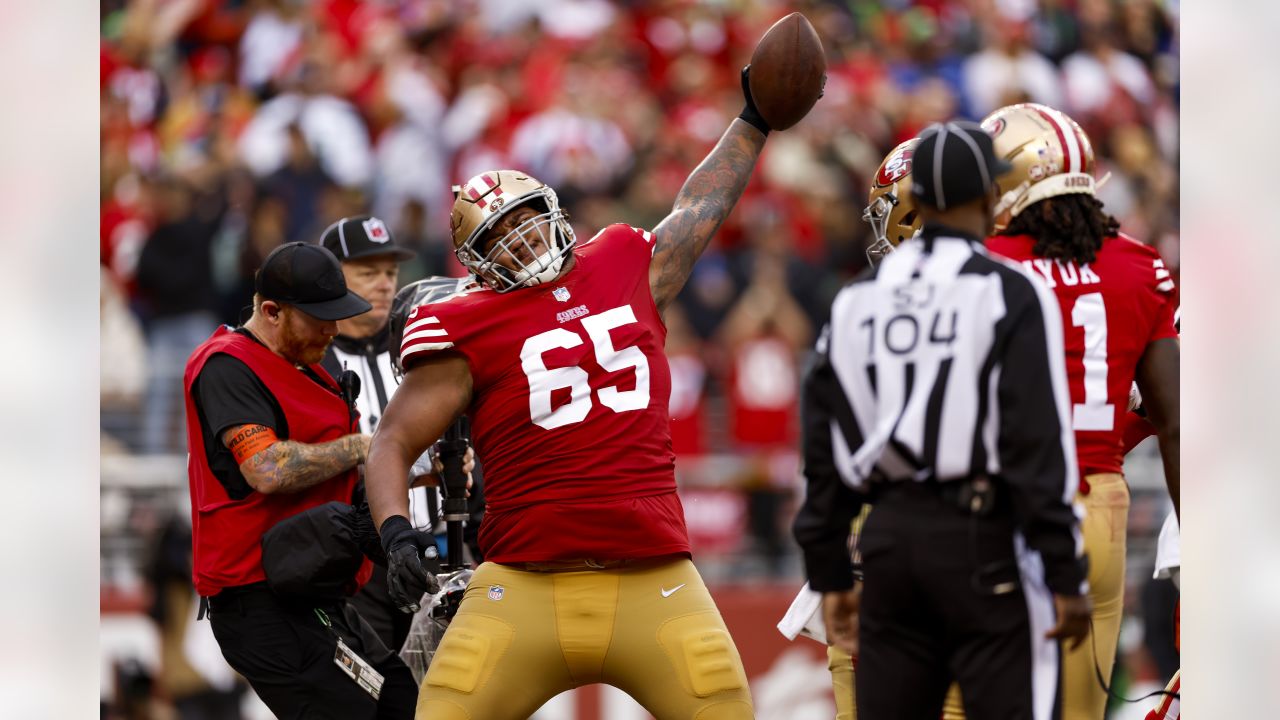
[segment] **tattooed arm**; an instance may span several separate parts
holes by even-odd
[[[227,430],[223,435],[223,442],[238,460],[241,473],[252,488],[265,494],[300,492],[332,478],[352,468],[366,458],[370,436],[361,434],[350,434],[329,442],[312,444],[276,439],[273,431],[261,425],[244,425]]]
[[[743,192],[765,143],[765,134],[741,119],[735,119],[713,149],[688,178],[677,195],[672,212],[653,229],[654,249],[650,272],[650,283],[653,299],[659,310],[663,310],[675,297],[687,281],[694,264]]]

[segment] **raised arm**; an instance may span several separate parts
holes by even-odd
[[[650,272],[650,283],[653,299],[659,310],[663,310],[676,296],[690,276],[693,266],[742,194],[765,143],[765,133],[741,119],[735,119],[712,150],[687,179],[678,194],[671,213],[653,229],[654,249]]]

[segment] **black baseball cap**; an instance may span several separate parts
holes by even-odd
[[[278,247],[268,255],[255,277],[255,291],[264,298],[292,306],[318,319],[328,321],[340,320],[370,311],[371,305],[357,294],[348,290],[341,267],[336,257],[323,247],[302,242],[293,242]]]
[[[377,256],[390,256],[401,263],[414,258],[416,254],[409,249],[396,245],[390,230],[383,221],[375,217],[368,215],[342,219],[332,224],[322,233],[320,243],[341,261]]]
[[[958,120],[930,125],[920,135],[912,157],[912,179],[911,192],[918,202],[942,211],[969,202],[990,192],[996,178],[1012,169],[1011,164],[995,156],[992,137],[980,125],[969,121]]]

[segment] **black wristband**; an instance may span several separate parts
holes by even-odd
[[[762,132],[767,136],[771,129],[767,122],[759,112],[755,104],[750,91],[749,74],[750,67],[748,64],[741,72],[741,82],[745,105],[738,117]]]
[[[379,535],[384,551],[389,553],[400,539],[415,532],[413,526],[406,517],[399,515],[393,515],[383,522],[379,530]]]

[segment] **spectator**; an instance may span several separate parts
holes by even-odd
[[[209,193],[198,192],[181,178],[173,177],[161,185],[161,222],[146,241],[139,256],[136,278],[145,313],[150,374],[144,410],[142,448],[147,453],[177,452],[179,448],[175,428],[179,428],[179,381],[182,365],[189,353],[207,337],[216,324],[210,248],[221,214],[221,199]]]
[[[1057,70],[1050,61],[1033,50],[1028,44],[1030,25],[1024,20],[998,15],[989,28],[994,41],[985,48],[967,59],[964,64],[964,85],[970,111],[976,117],[984,116],[999,107],[1021,101],[1032,101],[1059,108],[1064,100],[1062,86]]]

